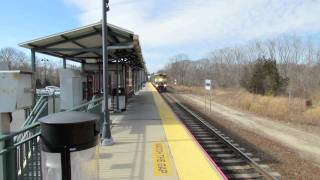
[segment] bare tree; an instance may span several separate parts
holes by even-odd
[[[11,47],[0,48],[0,62],[4,62],[9,64],[9,69],[14,70],[20,70],[29,71],[31,70],[30,61],[29,57],[23,52]],[[41,61],[39,57],[36,57],[36,62],[38,67],[36,73],[38,78],[37,81],[43,85],[46,85],[45,81],[46,81],[44,77],[48,76],[48,80],[49,84],[58,85],[58,75],[56,65],[52,62],[48,62],[48,66],[40,63]]]
[[[22,52],[19,51],[15,49],[10,47],[8,47],[0,49],[0,62],[3,62],[8,63],[10,69],[15,68],[25,67],[27,63],[27,59],[26,55]]]
[[[288,86],[286,93],[290,99],[293,97],[300,97],[309,98],[312,93],[320,89],[320,47],[314,42],[305,40],[296,36],[285,35],[280,37],[263,41],[255,41],[251,42],[246,45],[229,48],[220,49],[212,51],[207,59],[196,61],[189,61],[186,55],[180,54],[171,58],[170,63],[166,65],[165,70],[172,79],[177,79],[180,84],[197,86],[202,85],[202,83],[205,78],[211,78],[216,86],[225,87],[239,86],[241,83],[241,77],[252,70],[253,65],[256,60],[260,58],[264,58],[273,59],[277,61],[279,72],[281,76],[289,79]]]

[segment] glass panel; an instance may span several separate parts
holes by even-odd
[[[61,162],[61,157],[60,153],[51,153],[42,151],[41,153],[42,169],[43,180],[60,180],[62,179]]]
[[[94,147],[86,150],[73,152],[70,154],[71,164],[71,179],[74,180],[98,180],[99,178],[99,145]]]

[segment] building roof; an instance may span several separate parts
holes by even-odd
[[[67,31],[51,35],[33,40],[29,41],[19,44],[19,46],[30,49],[33,49],[37,52],[43,53],[49,55],[64,58],[78,62],[92,62],[92,60],[102,60],[102,22],[97,23],[93,24]],[[109,60],[114,61],[118,59],[121,62],[125,62],[145,69],[145,63],[142,54],[138,36],[131,31],[121,28],[111,24],[108,24],[108,37],[107,35],[108,42],[108,46]]]

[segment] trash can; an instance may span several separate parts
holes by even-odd
[[[99,117],[90,113],[80,112],[61,112],[44,117],[39,119],[41,131],[41,167],[43,180],[99,180],[99,134],[96,128],[96,123]]]
[[[116,111],[118,110],[121,111],[125,111],[126,109],[126,102],[125,89],[123,88],[119,88],[119,109],[117,109],[117,88],[114,88],[113,91],[112,95],[113,95],[112,99],[113,98],[114,105],[113,106]]]

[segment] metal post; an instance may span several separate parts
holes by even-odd
[[[125,110],[127,107],[128,93],[128,85],[127,74],[128,76],[127,72],[128,74],[128,69],[126,65],[122,65],[122,69],[124,70],[124,85],[125,99]]]
[[[55,99],[55,89],[53,92],[53,112],[54,114],[56,110]]]
[[[67,58],[63,57],[63,69],[66,69],[66,59]]]
[[[139,69],[138,74],[138,79],[139,83],[138,90],[141,90],[142,85],[141,82],[141,69]]]
[[[211,111],[211,103],[212,105],[211,100],[211,92],[209,92],[210,94],[209,93],[210,97],[210,113]]]
[[[205,103],[204,108],[206,112],[206,94],[204,95]]]
[[[107,45],[108,47],[107,40],[107,12],[109,8],[108,4],[110,0],[103,0],[102,9],[103,10],[102,15],[102,34],[103,54],[103,83],[104,95],[103,93],[104,101],[104,121],[102,135],[102,145],[111,145],[113,144],[113,140],[111,135],[110,122],[110,118],[108,104],[108,58]]]
[[[136,87],[138,93],[139,90],[139,71],[137,68],[136,75],[136,83],[137,81]]]
[[[28,108],[29,109],[25,109],[24,112],[24,119],[26,119],[29,115],[30,109]]]
[[[101,73],[100,60],[98,62],[98,89],[100,93],[101,91]]]
[[[36,54],[34,49],[31,49],[31,68],[33,73],[32,78],[32,88],[34,91],[33,106],[35,105],[36,101],[36,80],[37,76],[36,71]]]
[[[35,60],[36,62],[35,58],[36,60],[35,51],[34,49],[31,49],[31,67],[33,72],[37,71],[36,70],[36,63]]]
[[[136,84],[135,79],[135,70],[136,69],[132,68],[132,78],[131,76],[132,82],[133,92],[135,96],[136,89],[135,88],[135,82]]]
[[[42,62],[44,62],[44,70],[45,70],[44,74],[44,78],[45,84],[47,81],[47,62],[50,61],[46,58],[41,59]],[[47,85],[48,84],[46,84],[46,85]]]
[[[85,68],[83,67],[85,66],[84,63],[86,62],[82,61],[81,64],[81,72],[85,72],[84,71]]]
[[[119,79],[120,81],[119,74],[119,61],[117,58],[116,63],[116,73],[117,77],[116,80],[117,78],[116,82],[117,80],[116,85],[116,93],[117,107],[116,106],[117,110],[115,111],[120,112],[119,99]]]

